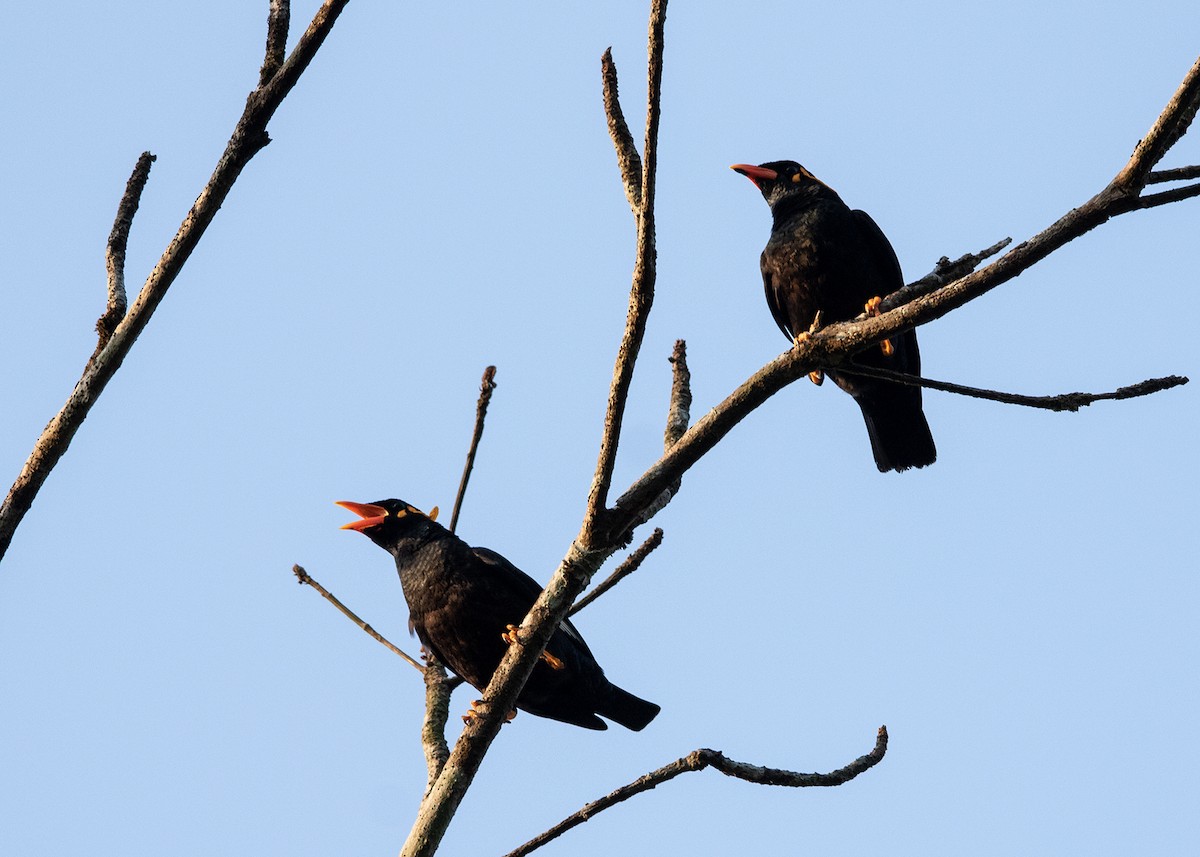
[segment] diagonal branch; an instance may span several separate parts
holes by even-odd
[[[729,759],[717,750],[699,749],[616,790],[604,797],[592,802],[543,833],[509,853],[504,857],[523,857],[560,836],[567,831],[586,822],[600,812],[685,773],[703,770],[710,766],[727,775],[758,784],[794,787],[830,787],[842,785],[880,762],[886,753],[888,736],[885,726],[878,730],[876,743],[872,751],[838,770],[825,774],[816,773],[808,774],[755,766]]]
[[[424,672],[425,668],[417,661],[381,635],[334,596],[318,582],[310,576],[302,566],[295,564],[292,569],[300,584],[306,584],[311,587],[360,628],[370,636],[418,670]]]
[[[568,617],[573,616],[607,592],[623,579],[637,570],[651,552],[661,545],[664,535],[662,528],[655,528],[650,537],[640,546],[622,561],[614,571],[583,598],[573,605],[568,613]]]
[[[0,508],[0,559],[5,553],[16,530],[52,469],[59,461],[109,380],[113,377],[227,197],[244,167],[269,141],[266,129],[269,120],[311,62],[348,0],[325,0],[289,57],[269,81],[250,93],[243,113],[213,173],[144,284],[134,304],[90,361],[60,412],[47,425]]]
[[[449,526],[450,532],[455,532],[465,492],[473,467],[478,448],[483,432],[486,415],[492,394],[496,386],[495,380],[496,366],[487,366],[484,371],[481,381],[480,395],[477,404],[475,424],[453,509]]]
[[[1192,66],[1179,87],[1167,104],[1154,124],[1137,145],[1127,165],[1119,173],[1111,185],[1123,194],[1138,194],[1147,182],[1150,172],[1187,131],[1200,106],[1200,57]]]

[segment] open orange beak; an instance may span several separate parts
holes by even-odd
[[[342,526],[341,529],[347,529],[361,531],[384,523],[389,511],[383,507],[371,504],[365,504],[348,501],[336,501],[336,504],[358,515],[361,520],[353,521]]]

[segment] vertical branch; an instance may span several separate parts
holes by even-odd
[[[270,0],[266,46],[264,62],[260,70],[259,86],[262,86],[269,82],[282,66],[286,55],[286,45],[290,23],[290,0]]]
[[[642,162],[632,135],[629,130],[620,105],[617,72],[610,47],[602,56],[602,78],[603,100],[609,131],[617,156],[623,186],[632,211],[637,216],[641,203]]]
[[[483,373],[479,398],[477,404],[476,419],[472,438],[457,493],[449,526],[451,533],[455,532],[465,492],[472,470],[478,446],[482,436],[486,414],[492,393],[496,386],[495,379],[496,366],[488,366]]]
[[[424,673],[426,692],[426,710],[421,732],[422,746],[426,760],[428,774],[426,795],[431,791],[450,754],[445,737],[445,727],[448,719],[450,698],[452,689],[445,668],[430,651],[426,651],[426,662]]]
[[[625,330],[620,344],[609,395],[597,467],[589,493],[585,517],[581,533],[583,546],[589,547],[603,540],[600,533],[616,458],[624,411],[636,361],[653,301],[656,272],[654,205],[658,131],[661,112],[661,90],[666,0],[653,0],[649,27],[647,119],[640,192],[638,200],[636,258]],[[616,98],[615,70],[609,62],[604,69],[606,82],[611,68],[613,102]],[[610,128],[614,117],[610,112]],[[609,88],[606,84],[606,105]]]
[[[667,421],[664,433],[664,451],[669,451],[688,429],[690,421],[690,409],[692,401],[692,395],[690,387],[690,372],[687,365],[685,340],[679,339],[675,344],[669,361],[672,365],[672,384]]]
[[[119,204],[106,249],[107,299],[106,310],[97,321],[98,344],[92,358],[101,352],[126,313],[128,305],[124,279],[126,254],[129,235],[134,217],[140,204],[140,198],[148,181],[151,165],[157,158],[149,152],[143,152],[139,158],[128,181],[125,192]]]

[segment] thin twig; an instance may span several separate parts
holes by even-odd
[[[390,642],[354,613],[307,573],[303,566],[293,565],[293,573],[297,576],[299,584],[308,584],[348,618],[369,635],[418,670],[424,672],[424,667],[416,660]]]
[[[125,192],[119,204],[106,249],[107,299],[106,310],[97,321],[98,344],[93,354],[92,359],[103,349],[127,311],[127,299],[124,274],[127,245],[133,219],[139,207],[141,197],[148,180],[152,164],[157,157],[147,151],[140,155],[128,181]]]
[[[878,731],[876,744],[872,751],[840,769],[826,774],[816,773],[800,773],[779,769],[759,767],[729,759],[717,750],[699,749],[628,784],[589,804],[543,833],[510,852],[504,857],[523,857],[560,836],[567,831],[586,822],[602,811],[685,773],[700,771],[710,766],[727,775],[758,784],[792,787],[831,787],[841,785],[881,762],[886,753],[888,737],[886,727],[881,726]]]
[[[286,45],[290,23],[290,0],[270,0],[268,24],[264,62],[260,70],[259,83],[260,87],[269,82],[282,66],[286,53]]]
[[[1114,213],[1125,213],[1130,211],[1147,209],[1200,196],[1200,184],[1194,184],[1152,194],[1129,197],[1120,203],[1114,205]]]
[[[44,482],[67,449],[94,404],[131,349],[224,202],[244,167],[269,141],[266,128],[276,109],[290,92],[319,49],[348,0],[325,0],[284,64],[267,84],[254,90],[213,173],[141,289],[136,300],[103,347],[91,358],[63,407],[45,428],[0,508],[0,559],[6,551],[16,530]]]
[[[918,386],[970,397],[1059,412],[1075,412],[1098,401],[1127,399],[1148,395],[1188,383],[1188,377],[1176,376],[1150,379],[1105,393],[1092,393],[1076,392],[1047,396],[1031,396],[966,386],[863,365],[851,362],[846,362],[838,365],[839,372],[894,381],[911,386]]]
[[[1161,183],[1200,178],[1200,165],[1190,166],[1152,171],[1147,178],[1147,184]]]
[[[574,604],[568,613],[568,617],[573,616],[604,594],[627,576],[636,571],[651,552],[661,545],[664,534],[662,528],[655,528],[650,537],[640,546],[636,550],[629,554],[607,578],[595,587],[589,593]]]
[[[603,101],[609,131],[617,156],[623,187],[632,210],[636,216],[640,206],[641,196],[642,162],[633,137],[629,130],[620,105],[617,73],[610,46],[602,55],[602,79]]]
[[[972,273],[982,261],[994,255],[1012,243],[1011,237],[1007,237],[976,253],[968,253],[952,261],[947,257],[941,257],[931,272],[885,297],[880,306],[880,311],[887,311],[904,304],[917,297],[927,294],[940,287]],[[855,318],[862,319],[869,317],[865,312]]]
[[[496,386],[495,380],[496,366],[487,366],[483,373],[479,398],[477,404],[475,423],[473,433],[456,497],[449,526],[450,532],[455,532],[463,500],[483,431],[486,414],[492,393]]]

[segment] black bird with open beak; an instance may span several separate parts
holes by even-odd
[[[772,161],[760,165],[736,164],[731,168],[753,181],[769,204],[773,220],[772,232],[760,260],[768,306],[781,331],[794,342],[803,339],[814,325],[851,320],[864,311],[877,313],[880,299],[904,286],[900,265],[889,240],[866,212],[850,209],[834,191],[795,161]],[[858,403],[865,421],[877,467],[882,472],[927,466],[936,460],[936,448],[922,408],[921,388],[832,370],[828,376]],[[854,363],[916,375],[921,372],[916,332],[911,330],[854,356]],[[814,373],[813,381],[820,383],[820,373]]]
[[[343,501],[337,503],[361,518],[342,527],[359,531],[393,555],[410,612],[410,627],[430,653],[477,689],[485,689],[508,647],[510,636],[541,592],[543,587],[499,554],[484,548],[473,548],[435,521],[437,510],[428,515],[402,500],[390,499],[368,504]],[[564,621],[554,634],[517,700],[517,707],[532,714],[596,730],[608,728],[601,715],[635,731],[643,729],[658,713],[661,707],[631,694],[609,682],[580,634],[569,621]]]

